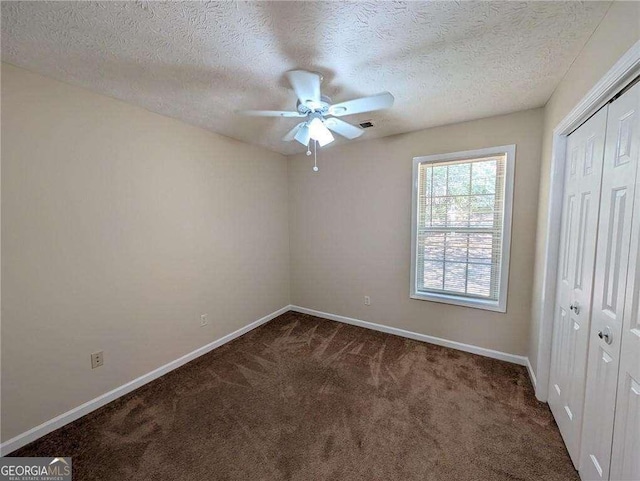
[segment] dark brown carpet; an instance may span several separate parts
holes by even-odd
[[[300,314],[290,312],[253,331],[11,454],[17,456],[73,456],[74,480],[421,480],[578,480],[547,405],[536,401],[524,367]]]

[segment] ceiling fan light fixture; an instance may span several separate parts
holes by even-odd
[[[334,138],[330,131],[318,117],[314,117],[308,124],[308,128],[311,138],[317,141],[320,146],[322,147],[334,141]]]
[[[323,147],[328,144],[334,141],[334,138],[332,134],[327,130],[326,129],[325,134],[323,134],[320,139],[316,139],[318,142],[319,147]]]

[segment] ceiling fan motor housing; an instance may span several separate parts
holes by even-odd
[[[320,100],[322,101],[318,102],[311,100],[307,100],[303,103],[299,100],[297,100],[296,108],[299,113],[304,115],[315,112],[315,113],[319,113],[324,116],[328,114],[331,104],[331,100],[329,97],[322,95]]]

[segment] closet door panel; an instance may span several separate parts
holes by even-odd
[[[575,466],[578,467],[580,447],[586,373],[588,338],[596,239],[607,113],[606,107],[598,112],[568,137],[564,198],[556,307],[554,325],[549,404]]]
[[[610,478],[617,480],[640,480],[640,184],[640,100],[640,82],[614,102],[612,106],[621,101],[620,108],[616,113],[615,130],[615,144],[611,149],[617,166],[634,166],[635,172],[634,192],[629,189],[629,206],[632,221],[625,294],[623,298],[624,307],[620,320],[620,346],[618,386],[613,433]]]
[[[615,412],[623,317],[625,310],[625,300],[633,215],[633,203],[637,165],[637,141],[632,140],[638,125],[638,95],[640,91],[639,83],[610,104],[608,114],[602,181],[593,295],[593,300],[583,428],[580,472],[583,480],[596,480],[609,479]]]

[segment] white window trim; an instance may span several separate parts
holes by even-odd
[[[513,196],[515,173],[515,145],[500,146],[445,154],[438,154],[413,158],[413,174],[411,231],[411,262],[410,295],[412,299],[431,301],[500,312],[506,312],[507,301],[513,201]],[[418,207],[418,173],[420,164],[464,160],[501,155],[506,155],[504,205],[502,229],[502,257],[500,267],[500,286],[499,297],[497,301],[478,299],[466,296],[431,292],[417,292],[417,258],[416,254],[417,242]]]

